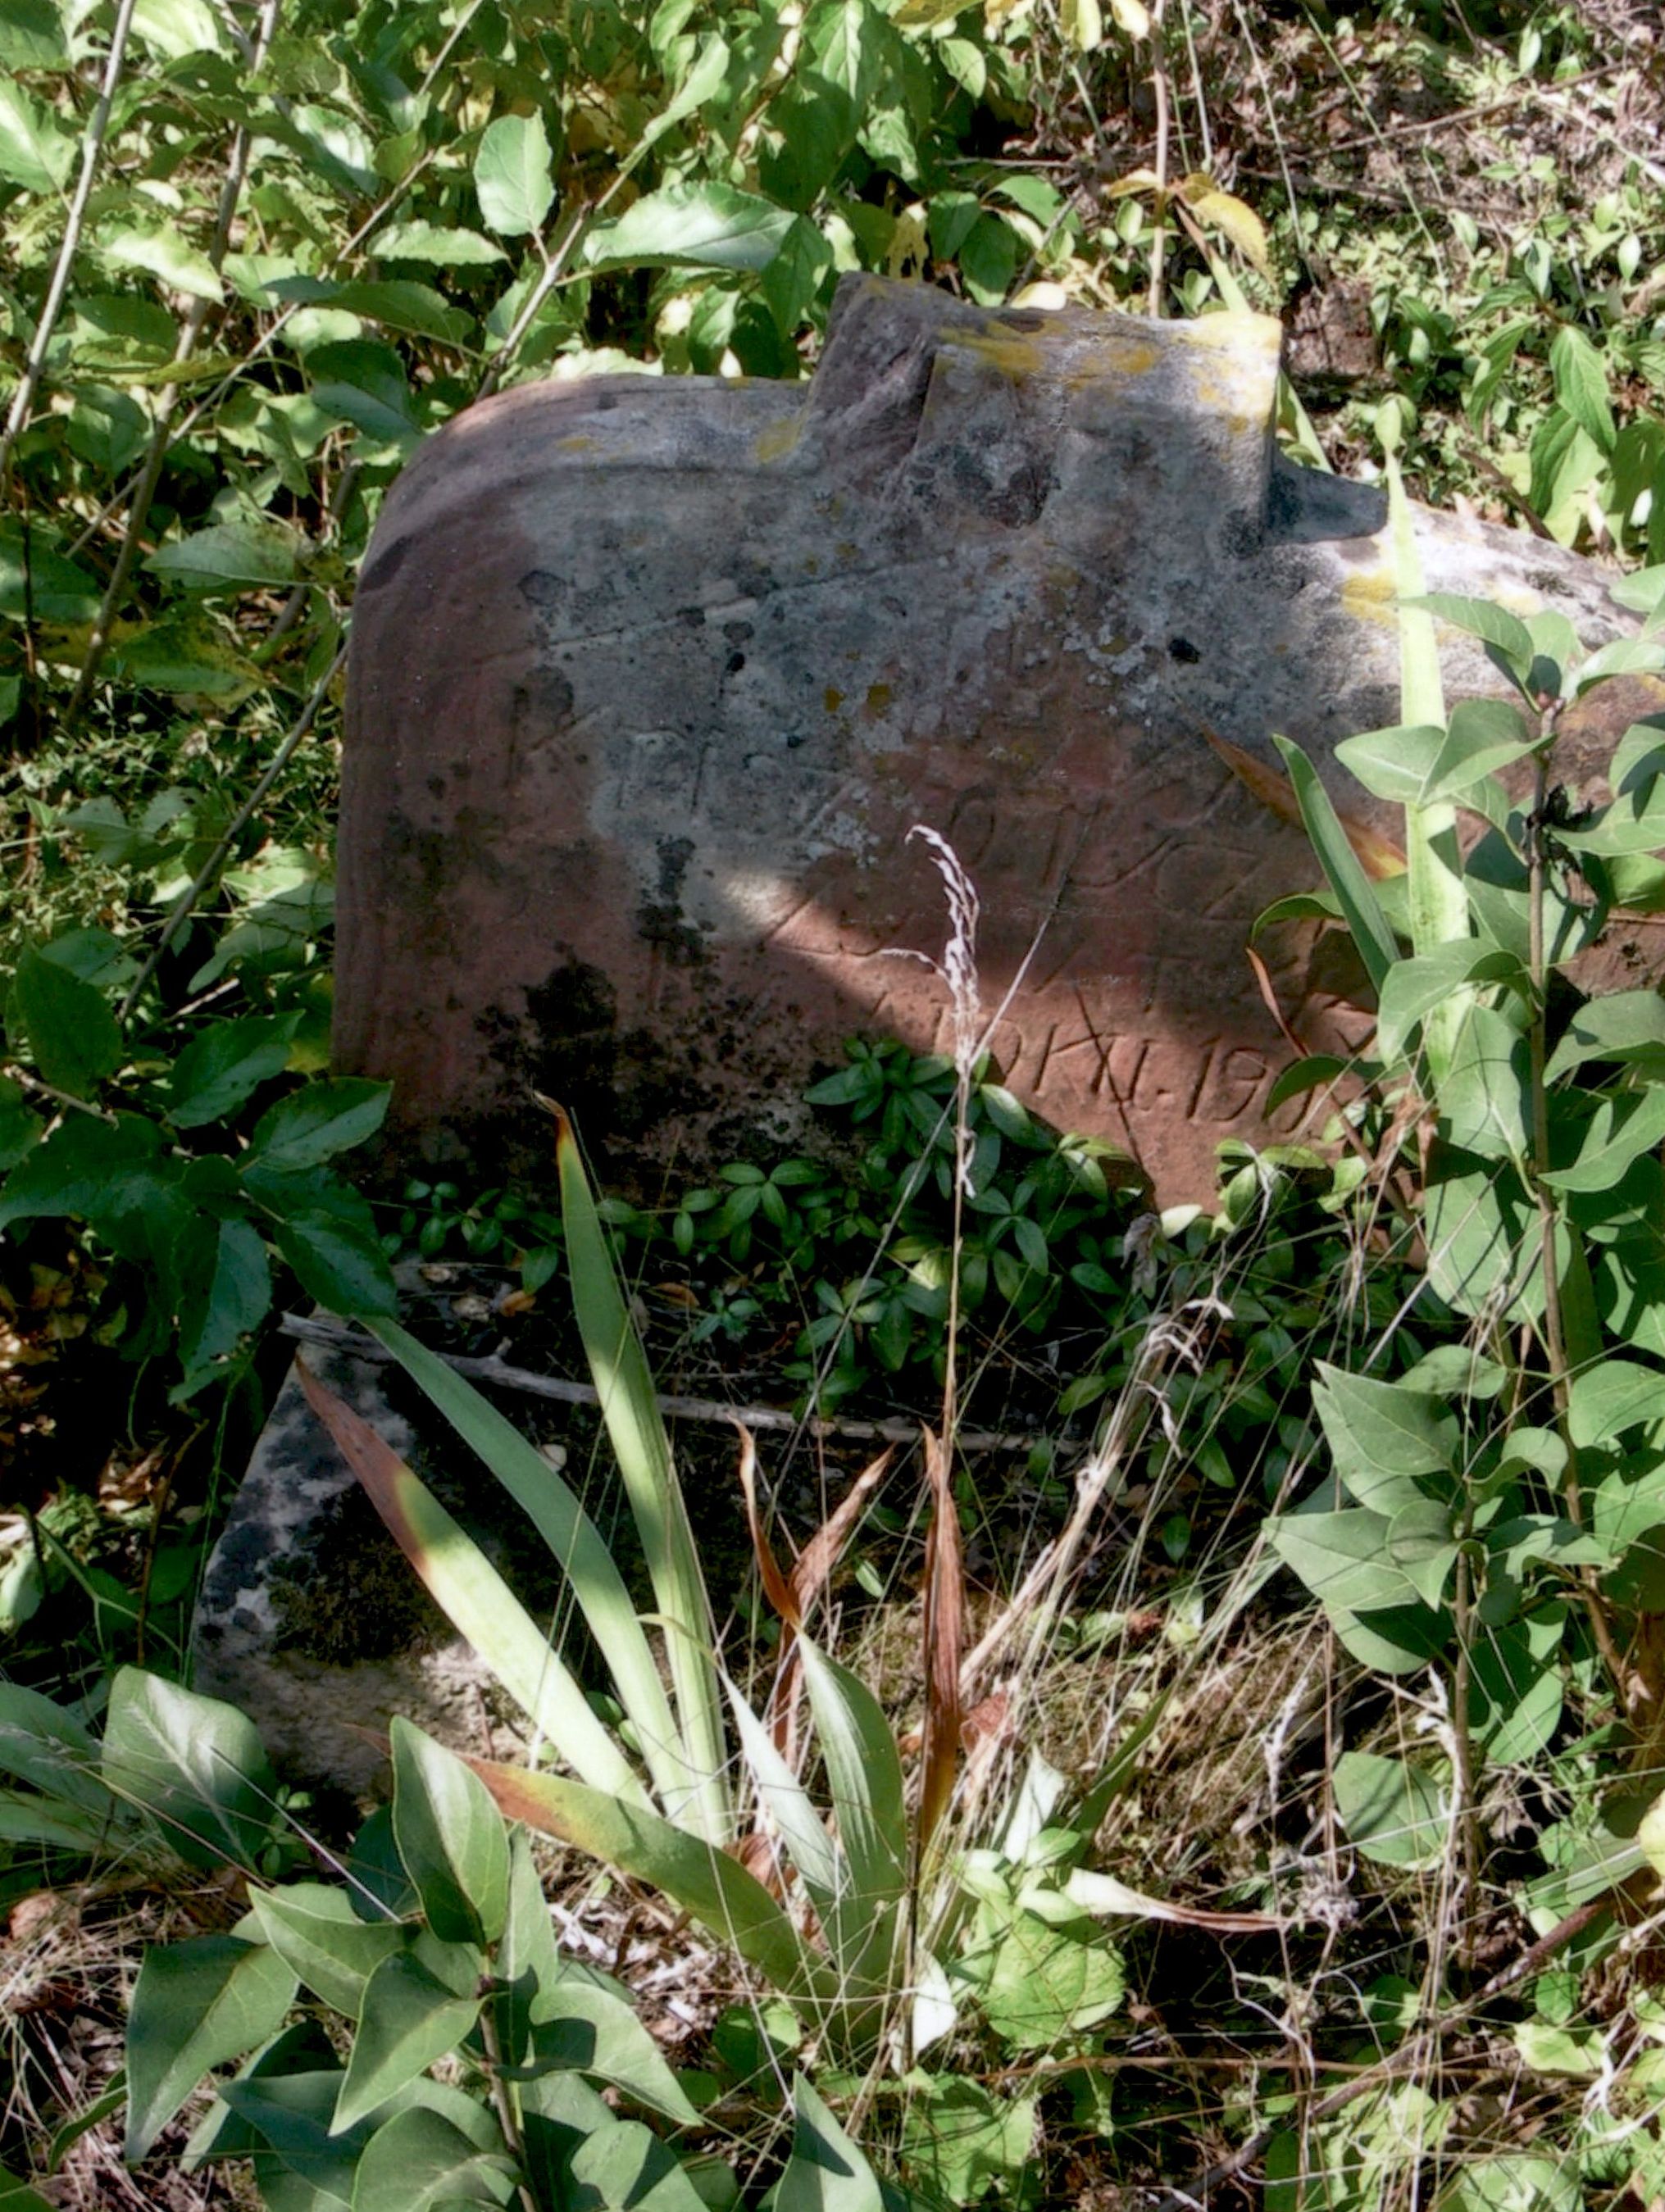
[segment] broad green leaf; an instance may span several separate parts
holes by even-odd
[[[442,1941],[491,1945],[501,1936],[507,1907],[509,1856],[503,1823],[483,1784],[460,1759],[397,1715],[391,1723],[393,1828],[400,1858],[421,1899],[428,1924]]]
[[[391,1272],[373,1225],[363,1226],[345,1218],[338,1207],[300,1207],[285,1214],[272,1224],[273,1241],[309,1297],[335,1313],[367,1319],[393,1315],[398,1311],[398,1298]]]
[[[1577,670],[1573,687],[1577,696],[1601,683],[1620,674],[1656,674],[1665,668],[1665,640],[1656,636],[1628,638],[1613,641],[1589,656]]]
[[[1412,726],[1400,726],[1363,732],[1339,743],[1334,750],[1336,759],[1374,796],[1394,804],[1407,805],[1417,802],[1445,742],[1446,732],[1442,726],[1424,725]]]
[[[280,1889],[252,1892],[249,1902],[266,1942],[309,1991],[351,2021],[358,2019],[367,1978],[382,1960],[406,1945],[406,1930],[393,1920],[368,1923],[359,1919],[345,1891],[320,1883],[296,1882]]]
[[[298,2212],[331,2212],[350,2204],[357,2162],[375,2126],[370,2121],[335,2136],[330,2128],[344,2076],[338,2067],[222,2082],[218,2094],[235,2119],[257,2133],[269,2151],[255,2153],[255,2172],[269,2204],[284,2212],[291,2203]],[[307,2197],[297,2184],[317,2193]]]
[[[1118,2009],[1125,1993],[1125,1972],[1119,1952],[1087,1917],[1067,1926],[1054,1926],[1034,1913],[1018,1909],[1000,1941],[980,2002],[990,2027],[1015,2050],[1046,2050],[1096,2025]]]
[[[59,69],[70,59],[57,0],[0,0],[0,66],[16,70]]]
[[[878,2182],[864,2155],[838,2122],[806,2075],[796,2075],[792,2089],[794,2130],[790,2155],[774,2193],[774,2212],[884,2212],[884,2198]]]
[[[1523,621],[1492,601],[1448,593],[1420,593],[1400,603],[1422,611],[1495,647],[1512,672],[1523,683],[1534,657],[1532,635]]]
[[[474,328],[473,317],[448,303],[437,290],[416,280],[357,280],[332,288],[329,304],[340,310],[381,324],[385,330],[427,337],[449,346],[465,345]]]
[[[706,34],[691,70],[673,98],[650,119],[624,166],[632,168],[642,154],[662,135],[692,116],[723,91],[732,59],[731,48],[723,37],[714,31]]]
[[[1313,766],[1301,748],[1280,736],[1274,739],[1293,785],[1307,831],[1328,881],[1339,902],[1368,974],[1378,990],[1399,957],[1398,945],[1369,879],[1357,859]]]
[[[1313,1397],[1340,1480],[1359,1504],[1391,1514],[1428,1496],[1414,1478],[1448,1475],[1455,1462],[1457,1425],[1438,1399],[1406,1385],[1362,1376],[1320,1361]]]
[[[545,1636],[471,1537],[362,1418],[320,1389],[302,1362],[296,1370],[310,1402],[436,1603],[546,1738],[580,1775],[603,1790],[643,1802],[642,1785],[616,1742],[593,1715],[584,1694]]]
[[[58,626],[90,622],[97,612],[101,595],[96,578],[58,550],[52,533],[15,516],[0,516],[0,614],[20,621],[28,618]]]
[[[0,1229],[19,1218],[63,1216],[93,1218],[136,1201],[155,1175],[165,1139],[160,1125],[142,1115],[120,1115],[113,1121],[87,1115],[70,1113],[44,1141],[32,1147],[0,1188]]]
[[[1003,2196],[1015,2195],[1031,2168],[1038,2115],[1037,2094],[1002,2094],[968,2077],[916,2072],[905,2078],[910,2094],[903,2115],[901,2153],[910,2172],[941,2201],[952,2205],[974,2205],[997,2187]]]
[[[1448,1793],[1429,1772],[1407,1762],[1369,1752],[1345,1752],[1336,1765],[1333,1784],[1337,1812],[1350,1840],[1364,1856],[1378,1863],[1409,1869],[1438,1865],[1447,1846],[1449,1820]]]
[[[1059,22],[1067,40],[1077,52],[1084,54],[1095,52],[1102,42],[1103,23],[1098,0],[1060,0]]]
[[[686,1770],[686,1802],[665,1798],[666,1811],[677,1820],[691,1819],[712,1842],[726,1840],[731,1816],[724,1783],[727,1752],[709,1600],[647,1359],[621,1292],[611,1246],[599,1217],[573,1131],[564,1115],[558,1124],[558,1164],[572,1298],[587,1357],[667,1632],[667,1656],[680,1726],[678,1748]]]
[[[402,1950],[381,1961],[367,1978],[357,2029],[329,2131],[333,2136],[356,2126],[458,2045],[474,2026],[482,2000],[476,1995],[461,1996],[437,1977],[413,1954]]]
[[[239,1218],[217,1220],[209,1214],[197,1218],[178,1250],[177,1268],[180,1284],[179,1318],[180,1360],[187,1376],[194,1376],[209,1369],[263,1319],[271,1304],[271,1272],[265,1243],[250,1223]]]
[[[358,2160],[351,2212],[432,2212],[437,2207],[495,2207],[508,2204],[515,2195],[514,2164],[501,2148],[485,2149],[442,2114],[418,2106],[397,2114],[376,2130]]]
[[[1218,232],[1264,276],[1271,278],[1272,271],[1267,234],[1259,217],[1246,202],[1216,185],[1205,173],[1198,173],[1182,179],[1177,189],[1179,196],[1198,223]]]
[[[314,1167],[368,1139],[378,1131],[385,1117],[392,1090],[388,1084],[358,1079],[327,1079],[311,1082],[271,1107],[256,1126],[250,1140],[249,1153],[272,1169],[289,1170]]]
[[[148,272],[169,289],[218,304],[223,295],[223,282],[210,259],[173,228],[143,229],[129,228],[100,234],[100,247],[106,258],[118,267]]]
[[[541,113],[530,116],[507,115],[490,124],[483,134],[474,160],[473,178],[483,220],[499,236],[516,236],[538,231],[552,202],[552,150]]]
[[[284,1960],[267,1945],[246,1942],[230,1936],[210,1935],[147,1950],[131,2000],[128,2023],[126,2063],[129,2097],[125,2150],[129,2162],[139,2161],[208,2071],[232,2058],[242,2057],[277,2032],[294,2001],[297,1978]]]
[[[1445,738],[1429,768],[1416,801],[1427,806],[1444,799],[1461,800],[1470,786],[1534,751],[1540,740],[1517,708],[1504,700],[1462,701],[1452,711]]]
[[[1349,1611],[1364,1612],[1406,1605],[1416,1595],[1403,1572],[1388,1560],[1385,1549],[1389,1522],[1386,1516],[1356,1508],[1337,1512],[1305,1512],[1279,1516],[1270,1524],[1272,1545],[1280,1558],[1327,1607],[1340,1607]]]
[[[1452,1144],[1487,1159],[1524,1160],[1529,1149],[1528,1127],[1532,1096],[1529,1042],[1518,1026],[1501,1010],[1478,1005],[1471,1008],[1459,1032],[1452,1060],[1439,1091],[1442,1134]]]
[[[214,1024],[192,1039],[180,1055],[169,1077],[168,1116],[176,1128],[191,1128],[229,1117],[247,1101],[260,1084],[284,1072],[301,1018],[293,1014],[282,1016],[253,1015]]]
[[[887,1992],[893,1977],[899,1908],[907,1883],[907,1829],[901,1764],[893,1732],[878,1703],[857,1678],[801,1637],[800,1651],[847,1881],[824,1929],[827,1947],[853,1997]]]
[[[64,185],[76,158],[76,139],[64,130],[55,112],[35,100],[9,76],[0,76],[0,178],[34,193],[57,193]]]
[[[1564,323],[1551,344],[1550,364],[1558,402],[1603,453],[1612,453],[1616,436],[1605,362],[1588,336],[1573,324]]]
[[[1559,1724],[1564,1704],[1560,1648],[1564,1625],[1564,1609],[1552,1606],[1527,1620],[1494,1629],[1477,1629],[1469,1656],[1469,1717],[1472,1737],[1495,1765],[1527,1764],[1539,1758],[1548,1747]]]
[[[587,2132],[570,2154],[570,2170],[572,2190],[568,2201],[577,2212],[707,2212],[703,2200],[672,2150],[637,2121],[616,2120]]]
[[[1573,1379],[1569,1394],[1569,1426],[1574,1446],[1580,1448],[1616,1442],[1624,1431],[1644,1422],[1650,1425],[1665,1419],[1665,1372],[1622,1357],[1612,1357]]]
[[[714,181],[668,185],[641,198],[619,218],[597,227],[587,238],[582,257],[584,266],[595,271],[636,267],[674,265],[755,272],[768,267],[793,224],[793,210],[726,184]]]
[[[1458,1553],[1450,1506],[1429,1499],[1419,1499],[1400,1507],[1393,1516],[1388,1534],[1388,1556],[1410,1583],[1422,1601],[1431,1609],[1439,1607]]]
[[[564,1966],[540,1984],[530,1999],[531,2066],[538,2073],[552,2067],[573,2070],[623,2092],[631,2100],[679,2127],[697,2124],[698,2114],[627,1998],[583,1978],[576,1969]]]
[[[546,1772],[472,1761],[505,1816],[552,1836],[659,1889],[790,1998],[811,2000],[825,2013],[836,2014],[841,2002],[837,1974],[808,1948],[783,1909],[759,1881],[723,1850],[638,1806]]]
[[[3,2167],[0,2167],[0,2212],[54,2212],[54,2208],[34,2189]],[[3,58],[3,42],[0,42],[0,58]]]
[[[23,1086],[9,1078],[0,1077],[0,1173],[18,1165],[41,1139],[44,1130],[42,1117],[30,1108]]]
[[[215,1869],[228,1862],[253,1870],[271,1837],[277,1803],[276,1782],[254,1725],[237,1708],[125,1666],[113,1679],[103,1742],[102,1771],[110,1788],[149,1811],[171,1846],[192,1864]]]
[[[1595,1110],[1580,1145],[1577,1159],[1568,1168],[1546,1171],[1540,1179],[1552,1188],[1570,1192],[1598,1192],[1614,1188],[1638,1157],[1656,1150],[1665,1139],[1665,1086],[1655,1085],[1640,1093],[1626,1093],[1602,1099]]]
[[[1464,2167],[1437,2198],[1436,2212],[1580,2212],[1586,2201],[1576,2159],[1558,2160],[1535,2153],[1506,2153],[1479,2159]]]
[[[99,1082],[119,1068],[125,1054],[120,1030],[102,992],[76,975],[45,952],[26,945],[18,958],[8,1012],[19,1021],[40,1079],[57,1090],[82,1099],[91,1097]]]
[[[1461,1014],[1466,987],[1476,983],[1519,980],[1523,971],[1517,956],[1465,934],[1436,945],[1432,950],[1397,963],[1379,985],[1380,1000],[1376,1048],[1381,1058],[1392,1064],[1403,1057],[1418,1028],[1424,1030],[1444,1009],[1455,1006]]]
[[[108,665],[112,674],[143,689],[170,694],[200,695],[227,704],[241,702],[262,681],[259,668],[237,649],[234,634],[200,602],[119,636],[112,649]]]
[[[440,267],[455,268],[485,265],[506,259],[503,251],[479,233],[459,226],[442,226],[424,219],[391,224],[376,233],[369,250],[377,259],[417,261]]]
[[[136,0],[133,16],[133,33],[160,55],[171,61],[224,51],[223,28],[208,0]]]
[[[297,575],[301,544],[296,532],[276,522],[245,520],[213,525],[162,545],[144,561],[145,568],[189,589],[204,591],[291,584]]]
[[[98,1747],[90,1733],[74,1714],[44,1694],[15,1683],[0,1680],[0,1771],[52,1796],[69,1801],[103,1821],[120,1821],[121,1813],[100,1777]]]
[[[686,1769],[678,1752],[675,1723],[659,1671],[612,1550],[568,1485],[524,1435],[454,1369],[393,1322],[377,1322],[372,1328],[404,1369],[531,1519],[564,1575],[612,1677],[613,1686],[635,1731],[650,1773],[662,1794],[685,1786]],[[608,1788],[616,1784],[573,1761],[582,1778]],[[628,1768],[614,1756],[627,1793],[640,1794]]]

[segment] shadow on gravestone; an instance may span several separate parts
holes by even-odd
[[[700,1165],[783,1118],[851,1032],[891,1032],[921,1050],[942,1041],[943,993],[893,948],[941,949],[941,887],[908,828],[926,823],[954,844],[982,896],[982,990],[1004,1080],[1052,1121],[1133,1151],[1165,1200],[1208,1196],[1221,1137],[1264,1138],[1266,1080],[1286,1056],[1243,957],[1256,911],[1317,877],[1304,837],[1261,807],[1207,743],[1212,731],[1274,769],[1273,732],[1296,738],[1327,767],[1339,738],[1398,720],[1398,629],[1381,493],[1284,463],[1272,438],[1279,326],[1235,314],[1170,325],[1079,310],[982,310],[920,286],[853,276],[841,285],[823,358],[809,386],[619,377],[521,388],[460,417],[424,447],[390,494],[366,562],[355,611],[340,842],[336,1052],[339,1068],[394,1079],[394,1125],[430,1158],[546,1157],[525,1103],[530,1086],[562,1098],[611,1158]],[[1427,586],[1564,609],[1589,646],[1623,633],[1597,567],[1533,538],[1418,511]],[[1290,927],[1268,949],[1280,1006],[1311,1048],[1342,1042],[1349,974],[1334,945]],[[1479,646],[1451,635],[1445,659],[1453,697],[1503,688]]]

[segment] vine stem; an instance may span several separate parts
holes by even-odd
[[[1156,137],[1154,167],[1157,182],[1153,197],[1153,227],[1148,311],[1152,319],[1162,318],[1167,226],[1168,175],[1169,142],[1169,100],[1164,36],[1165,0],[1156,0],[1150,15],[1153,64],[1151,81],[1156,114]]]
[[[119,83],[136,0],[120,0],[113,26],[99,95],[82,136],[81,170],[68,212],[60,250],[20,383],[15,394],[0,442],[0,485],[3,485],[16,442],[28,422],[80,242],[93,182],[107,131],[114,94]]]

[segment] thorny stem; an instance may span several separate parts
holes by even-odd
[[[1546,888],[1546,814],[1551,763],[1559,714],[1558,701],[1543,703],[1532,809],[1528,827],[1529,977],[1533,1012],[1528,1039],[1532,1120],[1532,1155],[1529,1176],[1539,1217],[1544,1305],[1544,1332],[1556,1426],[1566,1454],[1564,1492],[1569,1520],[1582,1527],[1583,1516],[1577,1452],[1570,1426],[1569,1367],[1558,1263],[1558,1212],[1553,1192],[1544,1179],[1551,1166],[1546,1076],[1547,969],[1544,921]],[[1630,1678],[1593,1568],[1581,1569],[1586,1612],[1594,1640],[1622,1701],[1628,1706],[1627,1685]]]
[[[121,74],[135,0],[120,0],[112,32],[103,80],[82,138],[81,170],[69,210],[58,257],[37,325],[22,377],[14,398],[0,441],[0,488],[3,485],[15,443],[27,426],[79,245],[96,168],[107,131],[113,102]]]

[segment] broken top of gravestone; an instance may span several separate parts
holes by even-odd
[[[395,1081],[394,1114],[431,1157],[513,1154],[534,1086],[576,1106],[594,1137],[660,1159],[727,1151],[779,1117],[851,1032],[895,1033],[918,1050],[942,1044],[949,1017],[936,976],[893,950],[939,951],[945,930],[937,875],[909,827],[927,823],[952,842],[981,893],[980,981],[1003,1079],[1053,1121],[1127,1146],[1169,1199],[1206,1194],[1219,1138],[1264,1135],[1266,1079],[1286,1055],[1243,956],[1255,913],[1317,875],[1303,837],[1261,807],[1208,744],[1212,731],[1274,768],[1273,732],[1300,740],[1327,769],[1339,738],[1399,720],[1394,580],[1379,492],[1284,463],[1272,438],[1279,326],[1245,315],[1166,325],[1081,310],[979,310],[928,288],[847,278],[809,386],[622,377],[521,388],[460,417],[422,450],[389,496],[363,571],[354,623],[339,861],[337,1063]],[[1589,646],[1620,633],[1599,570],[1550,544],[1418,510],[1416,526],[1427,586],[1564,609]],[[1286,1018],[1312,1048],[1338,1039],[1338,975],[1310,933],[1290,929],[1272,948],[1272,980]],[[1454,697],[1502,688],[1477,645],[1452,636],[1445,661]]]

